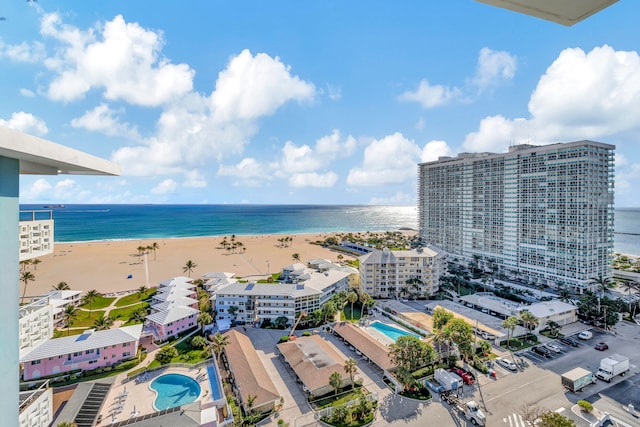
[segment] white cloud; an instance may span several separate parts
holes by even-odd
[[[327,90],[329,98],[330,99],[334,101],[340,100],[342,97],[342,91],[340,87],[334,86],[330,84],[327,84]]]
[[[84,115],[78,118],[71,120],[71,125],[75,128],[83,128],[92,131],[97,131],[112,136],[125,136],[132,139],[139,139],[139,135],[136,129],[132,127],[127,123],[121,123],[120,118],[121,114],[125,112],[123,108],[116,111],[103,103],[89,111],[86,111]]]
[[[31,202],[38,201],[40,197],[47,194],[53,188],[47,180],[43,178],[40,178],[35,181],[28,187],[20,192],[20,200],[23,202]]]
[[[30,63],[35,63],[41,61],[45,58],[45,52],[44,45],[40,42],[34,42],[31,44],[24,42],[17,45],[5,45],[0,39],[0,58],[5,57],[17,62]]]
[[[180,172],[198,167],[210,166],[212,160],[218,161],[231,154],[241,154],[245,146],[257,131],[259,117],[270,114],[290,100],[302,101],[312,99],[314,92],[313,86],[288,73],[289,67],[265,54],[259,54],[254,57],[246,50],[230,61],[226,70],[220,72],[215,91],[208,98],[193,93],[166,107],[158,121],[158,130],[155,137],[144,140],[142,145],[120,148],[112,155],[112,160],[122,165],[125,174],[150,175]]]
[[[155,187],[150,190],[152,194],[162,195],[174,193],[177,187],[177,183],[174,180],[169,178],[164,180],[156,185]]]
[[[191,91],[194,72],[185,64],[171,64],[166,58],[159,56],[164,43],[161,34],[143,28],[136,23],[126,23],[123,17],[119,15],[103,25],[98,25],[84,32],[72,26],[63,24],[59,15],[52,13],[44,16],[41,25],[41,33],[60,42],[65,46],[57,50],[56,56],[46,59],[45,64],[55,75],[49,86],[48,93],[53,100],[70,101],[81,98],[92,89],[103,88],[106,100],[122,100],[136,105],[155,106],[169,102]]]
[[[353,186],[370,186],[404,182],[410,180],[414,180],[417,172],[417,163],[421,156],[421,149],[411,140],[406,139],[402,134],[396,133],[378,140],[374,140],[365,148],[362,166],[352,168],[348,174],[347,183]]]
[[[183,187],[192,188],[202,188],[207,187],[208,184],[206,178],[200,171],[196,170],[187,171],[185,174],[185,179],[182,185]]]
[[[453,152],[445,141],[434,140],[427,143],[424,148],[422,152],[421,158],[421,162],[429,162],[438,160],[439,157],[452,156]]]
[[[459,97],[462,94],[458,88],[439,85],[432,85],[424,78],[420,83],[418,88],[414,91],[406,91],[397,98],[401,101],[411,101],[420,103],[425,108],[431,108],[447,104],[455,98]]]
[[[424,129],[426,125],[426,121],[425,119],[421,117],[416,124],[416,129],[421,131],[424,130]]]
[[[485,47],[480,51],[475,75],[471,82],[478,87],[479,91],[483,91],[488,87],[493,86],[504,80],[511,80],[515,75],[517,64],[516,58],[507,52],[503,51],[494,51],[489,48]]]
[[[254,120],[260,117],[273,114],[279,107],[291,100],[295,100],[299,102],[312,100],[316,91],[314,85],[303,81],[299,77],[290,75],[290,67],[283,64],[278,57],[273,58],[261,52],[253,56],[250,51],[246,49],[232,59],[226,69],[219,73],[216,88],[211,97],[211,105],[215,119],[222,122],[240,120]]]
[[[588,54],[580,49],[565,49],[543,75],[531,97],[529,104],[529,111],[537,122],[537,127],[544,130],[544,136],[559,138],[572,138],[579,134],[581,138],[596,138],[637,128],[640,121],[640,59],[637,52],[616,51],[608,45],[592,49]]]
[[[338,175],[331,171],[326,173],[317,173],[313,172],[307,173],[296,173],[289,177],[289,185],[292,187],[333,187],[336,183],[338,179]]]
[[[640,131],[640,58],[636,52],[616,51],[607,45],[597,47],[586,53],[580,49],[564,49],[541,78],[529,101],[530,118],[509,119],[500,115],[487,117],[481,121],[478,131],[466,135],[463,149],[473,151],[505,151],[509,145],[528,142],[538,144],[587,139],[598,139]]]
[[[34,98],[36,95],[33,91],[25,88],[21,88],[19,91],[22,96],[29,98]]]
[[[30,113],[20,112],[14,112],[9,120],[0,119],[0,125],[8,127],[29,134],[40,136],[48,134],[48,129],[44,121]]]

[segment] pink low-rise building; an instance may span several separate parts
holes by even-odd
[[[147,316],[147,324],[154,328],[158,339],[162,341],[166,340],[173,336],[176,337],[181,333],[198,326],[197,325],[197,317],[200,311],[190,306],[172,306],[169,309],[153,313]]]
[[[39,345],[19,359],[24,366],[23,379],[27,381],[77,370],[88,370],[113,365],[136,356],[143,325],[138,325],[124,327],[100,331],[88,330],[83,333],[84,334],[51,339]]]

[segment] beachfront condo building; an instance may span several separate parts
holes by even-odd
[[[19,231],[20,261],[26,261],[41,256],[53,253],[54,245],[54,222],[52,216],[52,211],[48,210],[44,211],[20,211]]]
[[[539,146],[525,144],[510,147],[507,153],[463,153],[454,158],[446,157],[419,165],[419,233],[422,240],[448,252],[450,261],[474,262],[487,271],[505,274],[511,278],[537,285],[554,287],[565,286],[579,293],[596,288],[591,278],[611,276],[609,263],[614,241],[614,146],[592,141],[578,141]]]
[[[429,247],[422,247],[409,250],[373,250],[359,259],[360,287],[374,298],[426,298],[433,295],[439,288],[440,277],[444,268],[444,256],[442,251]]]
[[[302,312],[311,313],[318,309],[333,296],[339,292],[347,290],[350,282],[350,278],[355,272],[350,269],[338,267],[321,271],[306,267],[302,264],[291,266],[285,267],[287,282],[271,283],[233,283],[226,286],[217,288],[213,293],[211,300],[217,313],[216,320],[220,328],[222,324],[236,323],[262,325],[265,321],[273,323],[278,317],[286,317],[289,326],[293,325],[298,317]]]

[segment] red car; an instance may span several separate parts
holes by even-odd
[[[600,343],[596,344],[595,349],[601,351],[607,350],[609,348],[607,344],[603,342],[598,342]]]
[[[456,374],[462,378],[465,383],[465,384],[470,385],[474,384],[475,381],[472,375],[469,373],[460,368],[455,367],[450,369],[450,371]]]

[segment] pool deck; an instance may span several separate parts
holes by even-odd
[[[153,405],[157,393],[149,388],[151,383],[155,378],[165,374],[173,373],[185,375],[197,381],[201,388],[199,400],[202,405],[213,402],[211,395],[211,388],[206,367],[196,368],[169,367],[129,378],[124,373],[117,376],[106,398],[99,416],[101,420],[98,425],[103,426],[157,412]]]

